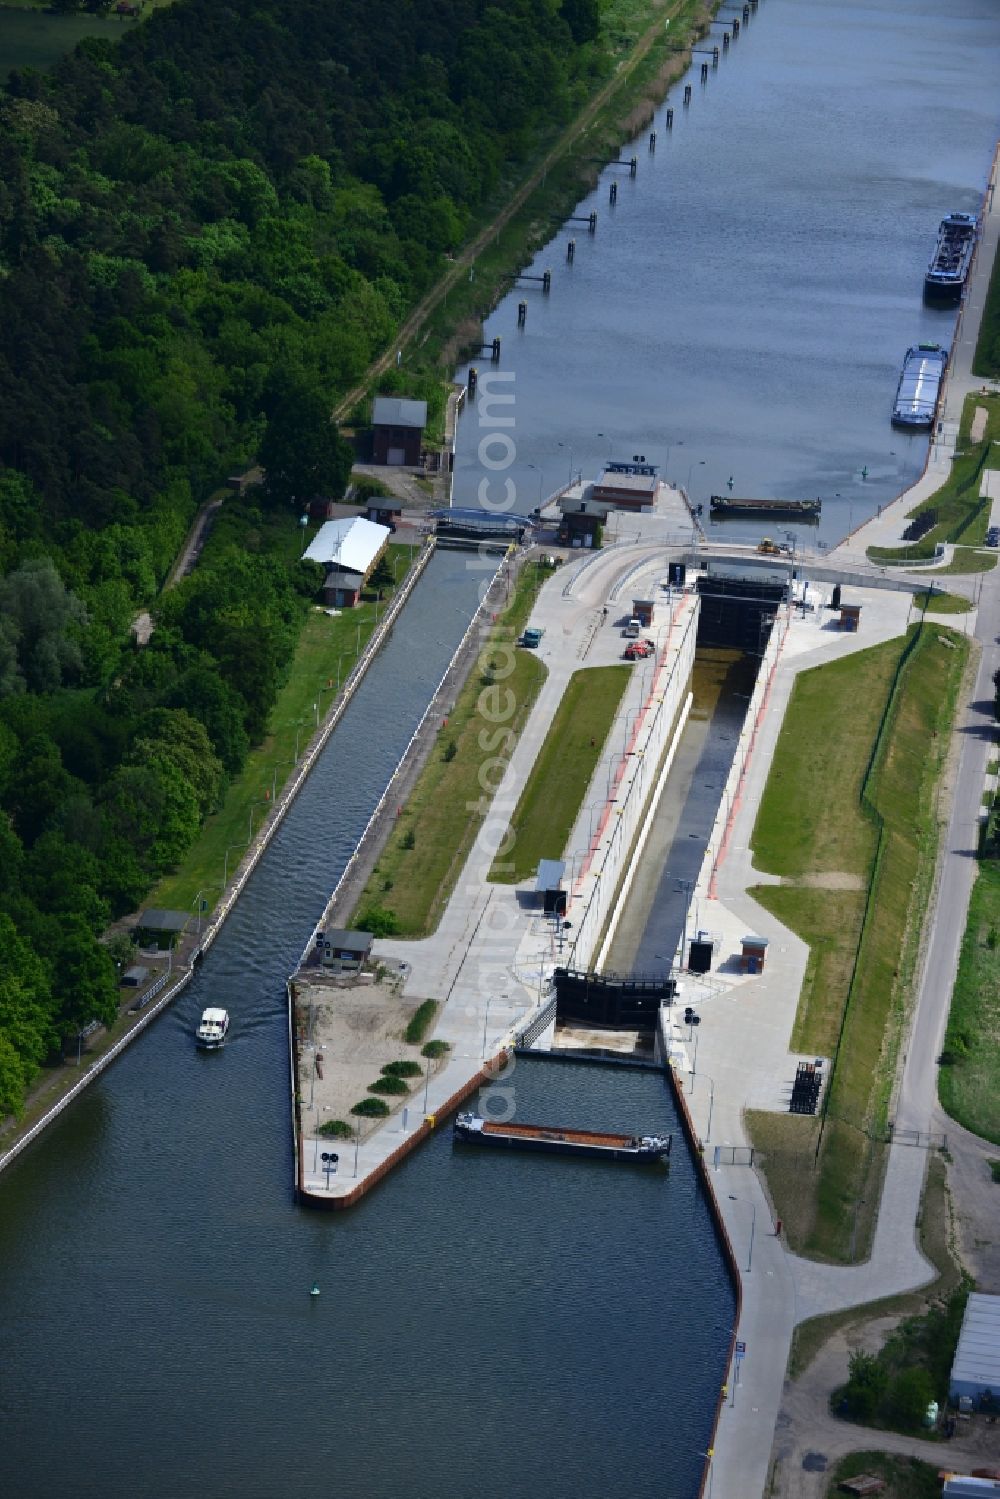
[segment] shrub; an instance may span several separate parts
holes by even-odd
[[[445,763],[448,763],[454,759],[457,754],[457,744],[454,739],[450,739],[443,748],[442,757]]]
[[[989,1160],[989,1164],[992,1180],[995,1183],[1000,1184],[1000,1159],[993,1158]]]
[[[422,1047],[421,1055],[434,1060],[444,1057],[450,1049],[450,1044],[442,1040],[431,1040]]]
[[[409,1093],[409,1087],[404,1079],[390,1075],[381,1075],[373,1084],[369,1085],[368,1092],[387,1095],[405,1095]]]
[[[375,1118],[386,1118],[391,1112],[390,1106],[381,1099],[376,1097],[367,1097],[353,1105],[350,1112],[355,1116]]]
[[[400,841],[401,848],[405,850],[411,850],[415,847],[416,839],[414,830],[410,827],[403,835]]]
[[[934,1397],[933,1382],[927,1370],[920,1367],[910,1367],[904,1369],[896,1375],[888,1392],[887,1405],[896,1421],[904,1427],[917,1428],[922,1426],[928,1406]]]
[[[435,1016],[438,1006],[435,1000],[429,999],[422,1002],[408,1023],[405,1033],[405,1039],[408,1043],[415,1044],[423,1040]]]
[[[385,906],[373,904],[360,911],[354,920],[354,929],[369,932],[376,937],[389,937],[398,934],[399,924],[396,915]]]
[[[322,1136],[344,1139],[353,1138],[354,1132],[350,1124],[343,1120],[337,1119],[324,1121],[318,1128],[317,1133]]]
[[[423,1076],[423,1070],[417,1062],[410,1060],[388,1062],[380,1069],[383,1074],[401,1078]]]
[[[859,1350],[852,1354],[849,1361],[849,1380],[843,1391],[843,1397],[849,1413],[859,1420],[870,1421],[876,1413],[887,1386],[887,1372],[878,1357]]]

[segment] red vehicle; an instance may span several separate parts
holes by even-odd
[[[655,648],[653,642],[646,640],[638,640],[630,643],[625,649],[623,655],[625,660],[631,661],[646,658],[653,654]]]

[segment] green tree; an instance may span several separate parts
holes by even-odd
[[[268,494],[278,503],[302,507],[318,496],[341,498],[349,480],[353,458],[352,449],[340,436],[330,417],[329,403],[322,395],[293,379],[282,387],[273,402],[260,448],[260,460],[265,472],[265,483]]]
[[[82,666],[80,635],[88,619],[82,603],[67,590],[50,557],[28,560],[0,581],[0,615],[8,641],[15,646],[17,657],[17,673],[23,687],[38,693],[54,691],[64,681],[78,675]],[[0,675],[0,691],[3,691],[3,679]]]
[[[858,1350],[851,1354],[849,1362],[849,1379],[844,1394],[850,1414],[860,1421],[871,1421],[877,1412],[887,1388],[887,1373],[884,1365],[877,1356]]]

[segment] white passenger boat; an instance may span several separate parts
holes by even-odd
[[[219,1049],[225,1044],[230,1022],[228,1012],[220,1008],[207,1008],[203,1013],[196,1034],[196,1045],[202,1049]]]

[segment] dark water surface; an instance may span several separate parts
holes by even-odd
[[[670,1176],[595,1163],[455,1153],[444,1130],[359,1208],[339,1217],[307,1212],[292,1204],[284,982],[472,610],[480,575],[460,553],[434,558],[395,631],[192,985],[96,1086],[0,1179],[0,1493],[23,1499],[242,1495],[249,1499],[359,1492],[377,1499],[478,1494],[596,1496],[623,1484],[637,1498],[686,1499],[695,1492],[731,1322],[732,1300],[687,1152],[679,1145]],[[518,1117],[644,1130],[677,1129],[661,1076],[529,1061],[512,1078]],[[224,1053],[197,1054],[191,1038],[198,1014],[209,1001],[229,1007],[235,1024]],[[683,1304],[670,1289],[677,1266],[686,1266]]]
[[[532,284],[515,289],[488,320],[487,337],[503,336],[502,370],[514,372],[517,509],[528,511],[576,470],[591,476],[607,457],[643,453],[703,503],[713,493],[759,496],[823,498],[822,527],[800,527],[803,539],[834,541],[913,481],[923,467],[928,439],[892,431],[890,413],[903,354],[915,341],[951,342],[956,313],[922,305],[922,279],[943,214],[979,209],[997,136],[1000,5],[986,0],[763,0],[703,90],[696,57],[693,103],[684,110],[680,83],[672,91],[675,125],[669,135],[657,110],[658,149],[649,156],[645,131],[636,144],[638,177],[610,171],[577,211],[600,215],[594,239],[582,224],[563,226],[535,261],[555,273],[550,298]],[[483,472],[476,455],[483,431],[473,407],[460,424],[455,500],[474,504]],[[529,302],[526,331],[516,330],[516,303]],[[619,183],[617,207],[607,206],[611,177]],[[566,265],[565,244],[576,237],[576,263]],[[732,522],[721,535],[743,535],[748,524]]]

